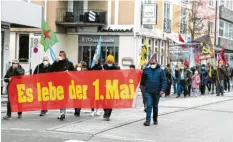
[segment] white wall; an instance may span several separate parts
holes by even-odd
[[[73,62],[73,63],[75,66],[78,62],[78,35],[67,35],[66,38],[66,46],[67,56],[70,61]]]
[[[9,57],[10,53],[10,49],[9,51],[10,47],[10,44],[9,46],[10,40],[10,34],[9,29],[1,29],[1,31],[4,31],[4,46],[3,44],[4,48],[4,49],[3,53],[4,51],[3,59],[4,57],[3,66],[3,78],[4,76],[5,75],[8,68],[7,65],[10,65],[8,64],[10,60],[10,55]]]
[[[42,15],[43,15],[42,10],[42,6],[36,4],[30,3],[23,1],[1,1],[1,21],[12,23],[29,26],[36,27],[40,28],[41,27]]]
[[[135,58],[136,60],[135,56],[134,43],[134,37],[132,36],[119,36],[119,59],[118,63],[119,61],[119,67],[120,65],[121,69],[129,69],[129,66],[123,66],[122,63],[122,58],[125,57],[129,57],[133,58],[133,64],[135,64]]]

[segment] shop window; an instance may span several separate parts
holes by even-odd
[[[151,40],[149,40],[149,45],[151,45]]]
[[[18,57],[20,62],[28,62],[29,60],[28,61],[29,57],[29,34],[19,34],[19,55]]]

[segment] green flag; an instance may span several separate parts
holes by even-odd
[[[49,25],[43,20],[42,22],[42,26],[41,28],[42,30],[40,43],[44,46],[44,50],[45,52],[51,47],[58,42],[59,42],[57,37],[55,33],[54,33]]]

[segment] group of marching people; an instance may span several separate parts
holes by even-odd
[[[165,97],[169,96],[171,91],[171,85],[173,85],[174,91],[174,93],[178,99],[180,97],[183,91],[184,97],[189,96],[196,96],[200,93],[201,95],[210,94],[217,94],[217,96],[224,95],[224,92],[230,92],[230,82],[233,77],[233,70],[229,67],[229,63],[225,64],[221,61],[219,61],[217,68],[215,68],[209,64],[205,65],[203,64],[200,66],[189,68],[189,63],[188,65],[185,61],[179,68],[177,64],[174,69],[171,69],[169,64],[165,70],[166,75],[167,79],[167,89],[165,93]],[[206,92],[206,88],[208,89]]]
[[[99,59],[94,59],[95,64],[92,68],[88,68],[86,62],[82,61],[76,65],[74,66],[72,62],[68,60],[66,53],[64,51],[60,51],[58,57],[54,63],[50,64],[48,56],[43,58],[43,62],[36,67],[33,74],[49,73],[53,72],[72,71],[77,71],[98,70],[119,70],[120,68],[119,66],[114,63],[114,58],[112,55],[108,55],[106,62],[103,66],[100,64]],[[18,60],[12,60],[12,65],[8,70],[4,78],[4,81],[8,83],[7,89],[8,87],[12,76],[20,76],[25,74],[25,72],[21,65],[20,65]],[[9,95],[8,96],[7,109],[7,113],[5,117],[3,118],[6,120],[10,120],[11,118],[11,109]],[[111,115],[112,109],[104,109],[104,116],[103,116],[106,121],[109,121]],[[64,108],[65,109],[60,109],[60,115],[56,118],[60,120],[64,120],[65,118],[66,109]],[[94,110],[94,107],[91,112],[91,116],[96,116],[100,115],[100,113],[98,109]],[[81,108],[75,108],[74,111],[74,115],[78,117],[80,116]],[[44,116],[48,111],[49,110],[41,110],[40,116]],[[22,112],[18,112],[18,118],[22,118]]]

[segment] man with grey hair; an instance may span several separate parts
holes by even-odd
[[[16,59],[14,60],[12,60],[12,65],[8,70],[5,76],[4,77],[4,81],[8,83],[7,90],[8,91],[9,91],[8,88],[9,90],[9,85],[11,82],[11,77],[16,76],[20,76],[25,74],[25,72],[21,65],[20,65],[18,60]],[[5,117],[3,118],[6,120],[10,120],[11,118],[11,108],[9,94],[8,95],[7,109],[7,113]],[[18,118],[21,118],[22,116],[22,112],[18,112]]]
[[[33,74],[35,74],[48,73],[50,68],[49,58],[46,56],[43,58],[43,62],[38,65],[37,66],[35,69]],[[40,116],[44,116],[47,112],[47,110],[41,110]]]

